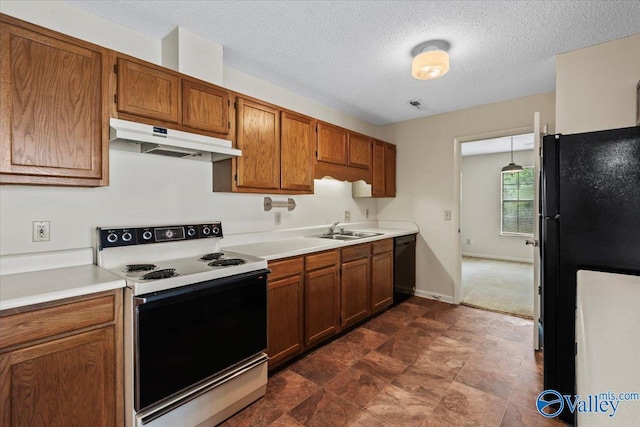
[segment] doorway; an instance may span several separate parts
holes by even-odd
[[[525,241],[532,238],[536,207],[534,203],[534,155],[533,151],[534,137],[531,129],[503,131],[499,136],[480,135],[456,142],[459,147],[459,183],[460,199],[458,244],[461,267],[460,286],[457,302],[482,309],[510,314],[527,318],[533,318],[533,283],[534,277],[533,248],[525,245]],[[511,163],[523,166],[521,171],[500,172],[502,168]]]
[[[532,238],[535,217],[533,155],[533,132],[466,142],[461,147],[461,215],[462,296],[461,303],[483,309],[532,318],[533,314],[533,248],[525,245],[525,240]],[[520,166],[520,170],[503,171],[508,165]]]

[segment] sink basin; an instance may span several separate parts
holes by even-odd
[[[340,233],[334,234],[326,234],[315,236],[320,238],[336,240],[354,240],[359,239],[381,235],[382,233],[367,232],[353,231],[345,231]]]
[[[349,235],[339,234],[330,234],[332,235],[325,234],[327,235],[322,235],[314,236],[312,237],[324,238],[322,239],[342,240],[354,240],[360,238],[358,237]]]
[[[339,235],[350,236],[358,238],[362,238],[371,237],[375,236],[382,235],[382,233],[369,232],[355,231],[344,231],[339,234]]]

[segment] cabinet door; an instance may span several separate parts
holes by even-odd
[[[200,84],[183,78],[182,83],[183,105],[183,125],[202,130],[209,131],[225,135],[229,134],[229,92],[212,86]]]
[[[313,160],[314,142],[313,119],[306,117],[297,115],[287,112],[282,112],[281,141],[281,188],[287,190],[295,190],[313,192]]]
[[[301,352],[303,347],[303,274],[298,275],[268,283],[268,347],[267,352],[270,358],[269,365],[270,370],[285,360]]]
[[[372,154],[372,140],[368,137],[351,133],[348,133],[348,166],[369,170],[371,168]]]
[[[339,331],[340,299],[340,280],[337,267],[333,266],[304,274],[305,276],[305,346],[311,346],[333,335]]]
[[[386,143],[379,141],[374,141],[373,145],[372,166],[372,196],[383,196],[386,194],[385,189],[385,170],[386,166],[385,157],[385,151]]]
[[[347,327],[367,317],[370,313],[370,271],[369,256],[358,260],[347,262],[342,264],[341,285],[341,327]]]
[[[118,58],[118,92],[117,111],[150,118],[178,124],[180,107],[179,102],[180,80],[178,76],[161,67],[138,63],[122,58]]]
[[[108,169],[106,164],[108,153],[106,126],[106,111],[102,86],[107,81],[103,74],[103,64],[106,60],[107,50],[79,41],[77,45],[62,35],[59,40],[49,31],[37,32],[2,22],[0,29],[0,121],[0,182],[97,186],[106,183]]]
[[[396,146],[392,144],[386,144],[385,149],[385,192],[387,196],[392,197],[396,197]]]
[[[242,156],[237,158],[237,186],[241,187],[275,189],[280,188],[280,143],[279,110],[248,100],[237,98],[237,147],[242,150]]]
[[[344,165],[347,165],[347,131],[344,129],[324,123],[318,123],[317,144],[317,161],[322,162]]]
[[[114,349],[114,327],[107,327],[0,355],[0,401],[2,405],[1,425],[9,427],[29,426],[116,426],[116,369]]]
[[[387,252],[371,256],[371,263],[371,313],[376,312],[390,305],[393,301],[393,252]]]

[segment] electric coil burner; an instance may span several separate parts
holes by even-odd
[[[267,341],[267,262],[261,258],[219,250],[222,228],[220,221],[202,224],[165,226],[161,227],[97,228],[97,260],[99,265],[124,278],[126,282],[124,302],[125,408],[125,427],[214,426],[264,395],[267,381],[267,357],[265,353]]]
[[[140,272],[151,271],[158,267],[155,266],[157,265],[151,264],[129,264],[131,265],[126,265],[124,269],[123,268],[123,272],[128,273],[136,273]]]
[[[145,274],[140,277],[141,280],[151,280],[164,279],[177,276],[178,275],[172,267],[167,269],[157,270]]]
[[[210,253],[205,255],[200,258],[198,259],[202,261],[207,261],[216,260],[224,256],[224,253],[222,252],[213,252],[215,253]]]
[[[241,265],[247,262],[243,259],[239,258],[221,258],[223,259],[218,259],[212,262],[208,263],[208,265],[213,267],[226,266],[232,266]]]

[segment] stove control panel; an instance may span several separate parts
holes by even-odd
[[[211,222],[203,224],[179,225],[152,227],[109,228],[97,228],[99,244],[99,250],[111,247],[131,246],[143,244],[210,238],[223,238],[221,222]]]

